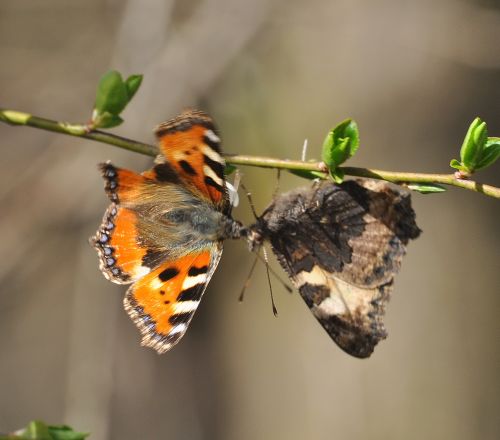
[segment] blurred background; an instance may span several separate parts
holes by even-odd
[[[280,317],[273,318],[264,267],[257,268],[243,305],[236,301],[252,261],[244,242],[230,242],[187,335],[175,349],[162,356],[139,345],[140,336],[121,306],[125,287],[111,284],[99,273],[97,256],[86,240],[96,231],[108,202],[95,164],[107,160],[140,172],[150,166],[152,159],[109,146],[29,128],[0,126],[0,432],[13,431],[35,418],[92,432],[91,440],[127,439],[497,439],[500,435],[499,339],[500,285],[499,201],[457,188],[440,195],[412,196],[423,236],[410,245],[385,320],[390,335],[367,361],[351,358],[335,346],[296,293],[290,295],[276,282],[273,286]],[[126,123],[113,132],[138,140],[153,143],[152,127],[191,105],[210,112],[218,122],[226,152],[299,159],[304,139],[309,139],[308,158],[318,158],[326,131],[348,116],[356,119],[361,129],[361,149],[349,165],[404,171],[449,172],[469,123],[478,115],[487,121],[491,135],[500,136],[500,6],[498,1],[316,0],[146,0],[1,0],[0,5],[0,106],[59,120],[82,122],[89,120],[98,78],[109,69],[145,74],[143,85],[124,115]],[[269,202],[277,181],[275,171],[244,167],[244,179],[260,212]],[[476,176],[482,182],[500,185],[499,164]],[[284,173],[279,183],[282,190],[309,183]],[[245,197],[234,216],[244,222],[253,220]]]

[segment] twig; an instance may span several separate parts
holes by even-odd
[[[155,157],[159,153],[156,146],[135,141],[109,133],[97,130],[90,131],[86,125],[71,124],[38,117],[22,112],[0,109],[0,121],[13,125],[28,126],[105,143],[139,153]],[[459,179],[453,174],[440,174],[397,172],[356,167],[340,167],[339,169],[346,175],[379,179],[399,184],[410,183],[429,183],[449,185],[481,193],[491,197],[500,198],[500,188],[467,179]],[[292,170],[323,172],[322,162],[308,162],[278,159],[266,157],[226,154],[225,157],[228,164]]]

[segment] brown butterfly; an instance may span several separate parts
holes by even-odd
[[[391,293],[394,277],[400,266],[408,241],[419,236],[420,230],[416,225],[409,192],[392,186],[385,182],[371,180],[345,181],[339,185],[326,181],[278,195],[250,229],[249,239],[253,249],[269,241],[276,256],[313,314],[339,347],[353,356],[362,358],[370,356],[376,344],[387,336],[382,320],[386,304]]]

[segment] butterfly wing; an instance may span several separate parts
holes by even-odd
[[[203,197],[211,201],[218,210],[225,211],[229,208],[226,192],[224,174],[225,161],[221,155],[220,142],[213,120],[206,114],[200,111],[192,110],[187,110],[176,118],[161,124],[156,128],[155,132],[159,140],[161,154],[157,160],[168,163],[176,172],[184,184]]]
[[[405,252],[405,245],[410,238],[417,238],[419,230],[414,221],[415,216],[406,193],[393,190],[387,185],[370,189],[363,187],[367,183],[347,182],[340,186],[330,183],[324,183],[308,188],[302,188],[280,196],[267,208],[260,222],[263,235],[268,238],[278,259],[290,277],[314,315],[333,339],[344,350],[355,357],[368,357],[378,342],[387,336],[382,320],[386,303],[390,295],[393,279]]]
[[[97,251],[99,256],[99,267],[106,278],[111,281],[120,284],[128,284],[148,273],[151,269],[143,265],[143,260],[148,251],[137,242],[137,228],[138,218],[137,213],[113,203],[107,208],[101,225],[95,236],[90,239],[91,243]]]
[[[211,277],[217,266],[222,253],[222,246],[219,245],[196,253],[192,253],[176,260],[164,262],[154,270],[130,287],[124,299],[124,305],[125,309],[140,331],[143,336],[142,345],[148,346],[156,350],[160,354],[166,352],[176,344],[185,333]]]
[[[135,205],[134,201],[138,200],[148,186],[153,184],[152,181],[132,171],[118,168],[108,162],[98,165],[105,182],[105,191],[112,202],[105,213],[100,227],[95,236],[90,238],[90,242],[98,252],[101,271],[108,280],[120,284],[128,284],[140,278],[150,272],[151,268],[146,265],[144,260],[148,252],[147,247],[140,242],[139,225],[141,219],[137,210],[133,209]]]

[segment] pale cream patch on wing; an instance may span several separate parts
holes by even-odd
[[[133,277],[139,279],[137,278],[141,278],[151,272],[151,269],[148,267],[142,266],[138,266],[133,272]]]
[[[203,148],[202,149],[202,153],[211,159],[216,162],[218,162],[224,165],[226,163],[225,162],[221,155],[217,152],[207,145],[204,144]]]
[[[172,308],[174,312],[174,314],[181,314],[195,311],[199,305],[200,301],[180,301],[172,304]]]
[[[323,285],[328,279],[324,271],[320,267],[316,265],[310,272],[302,271],[293,278],[295,279],[297,288],[299,288],[306,283],[316,285]]]
[[[220,138],[217,136],[213,130],[207,129],[204,134],[205,134],[205,136],[213,142],[218,143],[220,142]]]
[[[315,315],[319,317],[323,317],[327,318],[328,316],[337,315],[342,315],[348,312],[346,305],[339,296],[331,296],[326,298],[317,306],[316,305]]]
[[[158,278],[155,278],[150,281],[150,287],[154,290],[158,290],[162,288],[164,284],[165,283]]]
[[[186,290],[190,288],[195,286],[195,285],[204,283],[207,279],[207,275],[208,274],[205,273],[194,276],[186,277],[182,285],[182,290]]]
[[[178,162],[186,159],[186,154],[181,150],[175,150],[172,152],[172,156],[174,160],[174,161]]]
[[[314,307],[312,311],[319,318],[327,318],[333,315],[339,315],[357,313],[366,314],[372,309],[371,302],[379,293],[377,288],[369,289],[359,287],[348,283],[336,278],[316,265],[310,272],[302,271],[294,277],[298,288],[306,284],[328,287],[330,292],[329,297],[325,298],[322,302]]]

